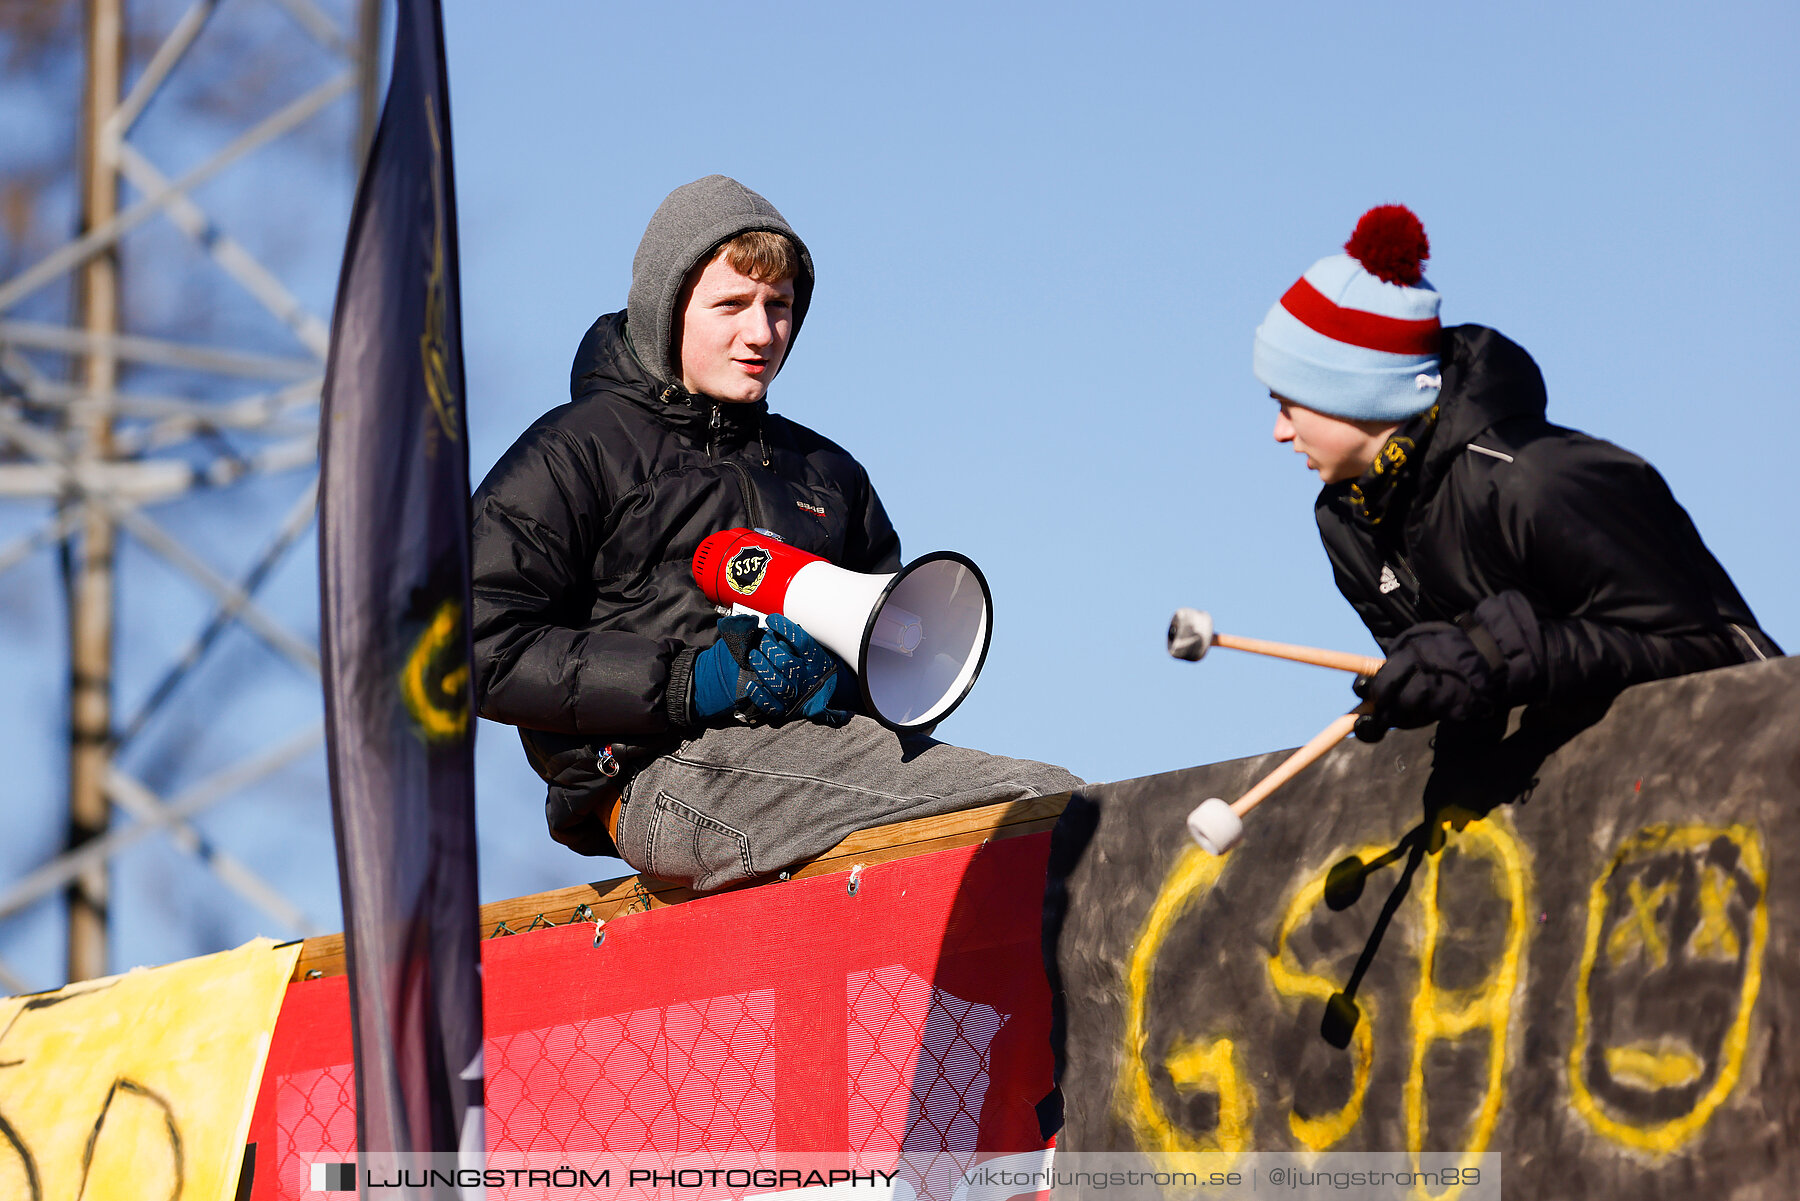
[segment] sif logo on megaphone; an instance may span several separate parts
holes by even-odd
[[[894,574],[869,575],[848,571],[757,530],[737,528],[717,532],[704,539],[693,558],[693,575],[702,592],[716,605],[788,616],[852,667],[860,684],[865,711],[890,728],[903,731],[926,727],[950,714],[969,693],[985,661],[991,630],[991,593],[977,565],[958,553],[942,551],[919,557]]]
[[[725,564],[724,579],[733,592],[741,596],[754,595],[765,576],[771,559],[771,553],[764,547],[746,544],[736,550]]]

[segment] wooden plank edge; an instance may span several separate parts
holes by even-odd
[[[483,940],[577,922],[610,921],[636,913],[741,889],[778,886],[782,882],[848,871],[858,864],[869,865],[1006,838],[1042,832],[1052,828],[1070,798],[1066,793],[1007,802],[853,832],[831,850],[778,877],[769,877],[704,894],[671,883],[637,875],[571,886],[534,895],[491,902],[479,908]],[[333,933],[305,939],[290,980],[296,982],[344,974],[345,970],[343,934]]]

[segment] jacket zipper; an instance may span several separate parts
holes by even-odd
[[[721,465],[729,469],[737,476],[740,494],[752,527],[759,528],[764,525],[761,509],[747,471],[740,464],[722,461]],[[720,462],[718,454],[719,437],[722,426],[722,409],[715,404],[712,409],[710,424],[712,436],[709,446],[709,457],[715,462]]]
[[[1418,579],[1404,553],[1396,550],[1393,556],[1399,569],[1399,579],[1412,600],[1416,604],[1420,597],[1420,588]]]
[[[1416,622],[1425,619],[1426,615],[1423,611],[1423,601],[1420,583],[1405,553],[1398,546],[1382,551],[1383,572],[1391,572],[1403,599],[1402,607],[1410,612],[1409,621]]]
[[[722,465],[733,471],[738,477],[740,491],[753,528],[763,528],[764,522],[761,509],[746,469],[737,463],[727,462]]]

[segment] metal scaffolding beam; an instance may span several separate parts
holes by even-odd
[[[69,724],[70,730],[68,847],[73,851],[105,833],[111,814],[105,788],[111,715],[115,533],[111,514],[103,506],[85,505],[70,573]],[[81,228],[85,237],[116,222],[119,182],[115,154],[103,134],[121,100],[126,38],[122,0],[87,0],[86,78],[81,139]],[[115,240],[95,242],[95,252],[80,260],[76,307],[90,346],[82,359],[81,383],[92,394],[116,389],[119,361],[107,343],[119,330],[119,262]],[[97,864],[71,879],[68,892],[67,973],[70,981],[100,976],[107,971],[107,873]],[[105,464],[112,456],[112,419],[103,405],[65,409],[77,469]]]
[[[0,284],[0,499],[45,505],[45,518],[0,547],[0,574],[60,543],[69,629],[69,835],[64,851],[19,879],[0,883],[0,922],[64,891],[69,903],[67,980],[108,972],[109,866],[118,854],[152,836],[162,837],[290,935],[313,933],[315,922],[247,863],[214,843],[194,822],[205,811],[259,783],[320,745],[317,722],[166,799],[121,765],[120,755],[155,737],[154,722],[230,630],[244,630],[311,681],[320,671],[316,640],[293,631],[258,601],[258,592],[311,526],[316,496],[317,412],[329,323],[231,232],[229,204],[197,201],[195,191],[354,94],[350,155],[359,165],[375,120],[382,0],[346,0],[342,21],[311,0],[262,0],[267,13],[337,61],[323,82],[296,79],[284,103],[240,130],[198,165],[171,175],[133,137],[146,110],[201,59],[220,0],[195,0],[165,33],[127,91],[126,0],[84,0],[84,87],[77,167],[82,208],[76,236]],[[180,233],[239,294],[269,315],[293,339],[291,352],[182,341],[130,330],[119,281],[135,232],[160,219]],[[131,604],[131,582],[115,576],[122,538],[172,568],[206,597],[205,615],[123,722],[113,710],[119,607]],[[175,520],[152,517],[150,507],[206,491],[233,505],[235,484],[274,472],[302,476],[299,499],[272,520],[248,569],[226,569]],[[61,280],[70,283],[74,303],[66,324],[24,317],[22,306]],[[32,981],[0,962],[0,987],[17,991],[58,981]],[[316,253],[336,259],[342,225],[330,229]]]

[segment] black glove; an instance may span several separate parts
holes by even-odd
[[[1535,614],[1522,594],[1512,590],[1485,600],[1457,623],[1429,622],[1410,627],[1395,642],[1381,670],[1372,677],[1359,677],[1354,691],[1370,703],[1371,712],[1359,719],[1352,732],[1362,741],[1377,742],[1389,728],[1418,728],[1441,720],[1470,721],[1535,698],[1541,690],[1543,649]]]

